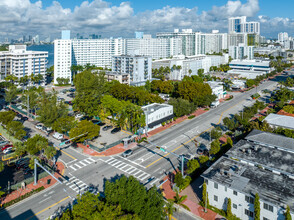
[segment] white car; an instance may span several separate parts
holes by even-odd
[[[11,153],[12,151],[12,147],[10,147],[6,149],[2,152],[5,154]]]
[[[56,131],[53,135],[54,138],[58,140],[64,139],[63,138],[63,134],[57,132]]]
[[[35,128],[40,130],[44,127],[40,124],[37,124],[35,127]]]
[[[77,114],[75,117],[75,119],[78,119],[83,117],[83,115],[81,114]]]

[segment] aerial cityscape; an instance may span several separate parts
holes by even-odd
[[[0,0],[0,190],[0,220],[28,220],[41,219],[70,220],[74,219],[175,220],[289,220],[294,219],[294,35],[293,1],[253,0],[169,1],[71,0]]]

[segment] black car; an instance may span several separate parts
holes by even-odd
[[[117,132],[121,131],[121,128],[115,128],[110,132],[113,134],[117,133]]]
[[[114,127],[109,125],[107,126],[105,126],[101,129],[104,131],[106,131]]]
[[[88,121],[92,119],[92,117],[88,116],[82,116],[84,117],[80,118],[80,121],[84,120],[88,120]]]

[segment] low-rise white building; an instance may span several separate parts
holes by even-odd
[[[181,80],[186,76],[197,75],[199,69],[204,69],[204,73],[210,72],[209,71],[210,67],[213,66],[219,66],[220,64],[224,64],[228,62],[228,55],[226,54],[222,56],[208,55],[203,55],[189,56],[187,57],[183,55],[176,56],[170,59],[164,59],[156,60],[152,62],[152,68],[154,69],[158,69],[162,66],[163,67],[168,67],[171,69],[170,78],[172,80]]]
[[[239,70],[254,71],[265,72],[267,73],[271,71],[270,62],[270,61],[249,60],[232,60],[229,65],[229,67],[233,70]]]
[[[267,73],[265,72],[258,71],[246,70],[240,70],[232,69],[228,71],[227,72],[227,73],[233,75],[235,79],[236,78],[239,78],[254,79],[258,76],[264,75]]]
[[[292,218],[294,217],[294,172],[292,164],[294,164],[294,140],[283,136],[257,130],[253,130],[245,139],[240,141],[232,148],[227,153],[227,157],[223,156],[217,161],[207,170],[202,175],[207,185],[207,189],[209,204],[220,209],[226,210],[229,197],[231,200],[231,210],[234,215],[243,220],[254,220],[254,203],[255,195],[258,194],[260,198],[260,219],[267,220],[285,219],[284,215],[287,205],[289,205]]]
[[[144,111],[145,116],[147,131],[153,130],[154,129],[160,127],[162,123],[167,121],[173,118],[174,117],[173,110],[173,106],[168,104],[162,104],[154,103],[142,107],[143,113]]]
[[[221,82],[211,81],[206,82],[208,83],[212,90],[212,94],[216,95],[218,100],[224,98],[225,93],[223,87],[223,83]]]
[[[26,51],[26,45],[9,45],[9,51],[0,51],[0,80],[4,80],[6,76],[10,75],[14,75],[19,79],[25,76],[28,76],[41,74],[45,78],[46,71],[47,67],[48,52],[42,51]]]
[[[115,80],[121,83],[121,84],[125,84],[130,85],[130,74],[126,73],[120,73],[112,71],[98,70],[93,70],[92,73],[97,73],[101,72],[105,74],[104,77],[108,83],[109,82],[110,82]]]

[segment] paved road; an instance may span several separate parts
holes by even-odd
[[[58,207],[67,205],[74,197],[89,185],[97,186],[102,192],[105,179],[109,179],[123,174],[128,176],[133,175],[148,187],[160,184],[160,180],[170,171],[176,168],[179,162],[175,156],[161,151],[150,144],[146,145],[142,144],[134,149],[134,154],[127,158],[123,158],[119,155],[110,157],[99,158],[95,157],[89,157],[81,154],[76,150],[71,147],[62,149],[62,153],[59,159],[65,162],[67,169],[64,175],[64,184],[57,184],[47,190],[25,200],[1,212],[0,213],[0,219],[44,219],[53,214]],[[253,105],[254,101],[249,96],[256,92],[256,90],[245,93],[236,93],[234,99],[221,104],[219,107],[191,120],[187,120],[164,131],[159,134],[152,136],[149,140],[155,144],[163,147],[177,154],[190,153],[195,154],[196,148],[190,139],[195,138],[199,141],[204,141],[209,142],[203,136],[199,136],[201,132],[208,130],[212,126],[221,122],[222,118],[238,112],[245,106]],[[273,81],[268,81],[258,87],[258,92],[266,88],[273,89],[278,84]],[[59,142],[49,136],[49,140],[56,144]],[[177,219],[185,219],[180,215]]]

